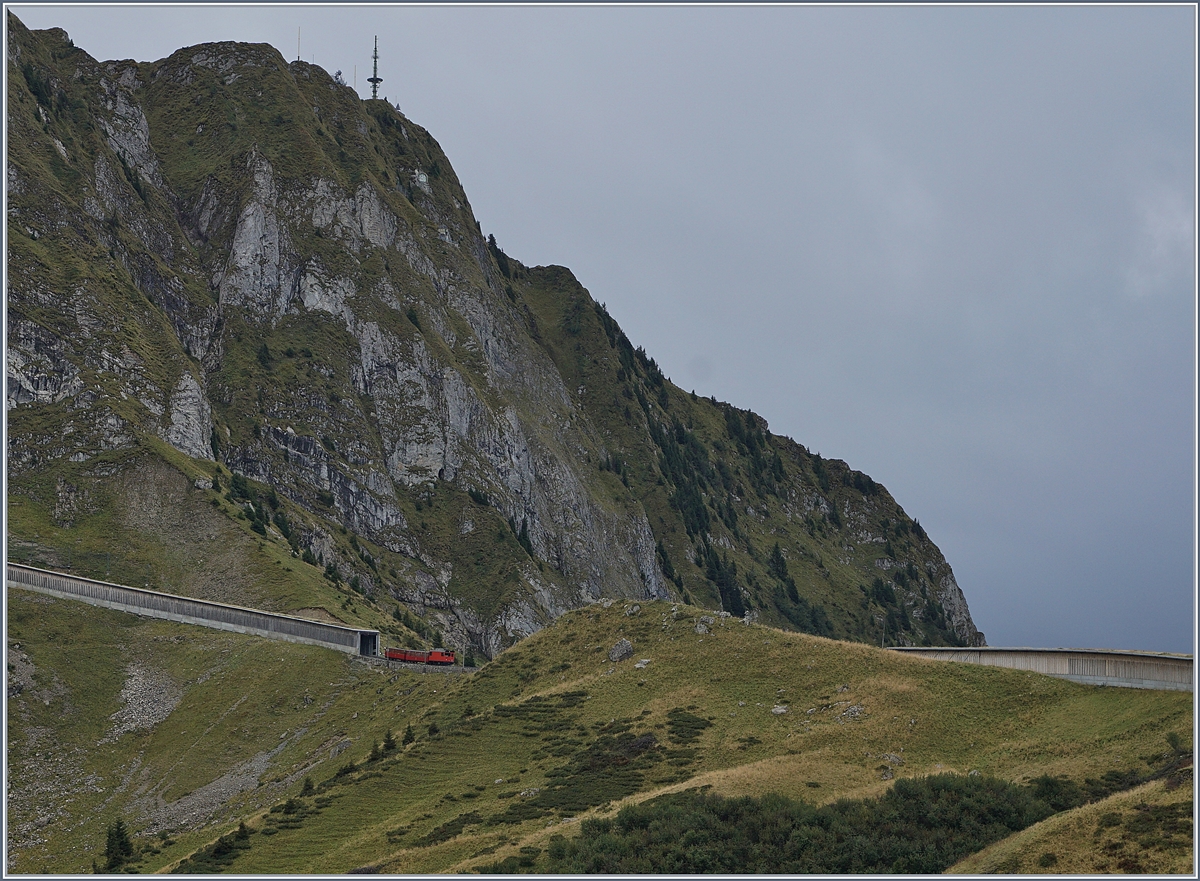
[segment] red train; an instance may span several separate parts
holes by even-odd
[[[455,652],[438,649],[428,651],[420,651],[407,649],[389,648],[385,650],[385,657],[391,661],[399,661],[409,663],[417,663],[441,665],[453,665],[455,661]]]

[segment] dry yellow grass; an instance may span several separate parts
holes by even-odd
[[[1080,780],[1114,769],[1145,766],[1143,754],[1164,748],[1163,733],[1184,727],[1189,705],[1182,694],[1091,688],[1031,673],[943,662],[883,652],[871,647],[731,623],[701,637],[690,630],[695,611],[682,607],[679,622],[658,604],[643,604],[643,618],[627,619],[618,608],[581,610],[512,652],[519,670],[570,660],[575,666],[549,683],[541,676],[530,682],[530,691],[544,695],[577,688],[589,692],[588,716],[598,718],[648,716],[640,725],[663,736],[661,721],[672,707],[694,706],[714,722],[701,738],[702,754],[688,780],[648,788],[576,815],[568,822],[544,820],[507,830],[507,836],[484,832],[426,850],[401,849],[379,863],[382,871],[467,871],[518,854],[521,848],[545,848],[551,834],[574,835],[587,817],[612,817],[620,808],[679,790],[706,786],[724,796],[761,796],[772,791],[813,804],[880,796],[892,785],[882,772],[886,765],[896,777],[979,771],[1017,781],[1051,772]],[[632,638],[636,656],[653,659],[645,671],[609,662],[602,652],[621,634]],[[489,703],[478,680],[464,685],[478,706]],[[867,712],[841,725],[836,716],[853,705]],[[787,714],[773,715],[772,704],[789,704]],[[496,683],[495,692],[507,697],[509,686]]]
[[[1101,801],[1056,815],[970,856],[947,870],[948,874],[1086,874],[1109,873],[1154,874],[1194,874],[1194,841],[1191,820],[1194,786],[1189,777],[1187,784],[1170,791],[1161,779],[1109,797]],[[1173,808],[1186,816],[1187,834],[1169,835],[1149,822],[1151,810]],[[1144,827],[1140,833],[1136,829],[1139,819]]]

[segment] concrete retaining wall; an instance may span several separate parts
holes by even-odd
[[[1087,684],[1153,689],[1193,691],[1193,658],[1186,656],[1112,650],[1014,648],[989,647],[975,648],[898,648],[890,650],[936,659],[1027,670]]]
[[[6,566],[8,587],[16,587],[142,615],[213,628],[326,647],[349,653],[374,656],[379,651],[379,631],[362,630],[258,610],[233,606],[82,578],[11,563]]]

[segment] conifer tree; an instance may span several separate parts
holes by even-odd
[[[107,829],[106,852],[107,868],[111,870],[117,868],[133,855],[133,848],[126,826],[119,817],[114,823],[110,824]]]

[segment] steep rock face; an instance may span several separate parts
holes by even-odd
[[[165,431],[165,439],[178,450],[193,458],[211,460],[210,438],[211,428],[211,408],[198,382],[189,372],[185,372],[171,395],[169,409],[171,425]]]
[[[10,324],[10,337],[8,359],[6,367],[7,389],[6,408],[11,409],[20,404],[47,404],[73,398],[81,392],[83,387],[78,368],[65,357],[66,347],[65,341],[47,332],[37,324],[27,321],[15,321]]]
[[[320,469],[292,471],[257,444],[234,452],[239,470],[262,481],[287,485],[305,481],[334,494],[335,505],[355,531],[398,551],[405,549],[404,520],[395,503],[395,485],[419,486],[436,481],[459,482],[486,490],[504,516],[526,524],[535,555],[551,562],[571,583],[563,600],[537,603],[545,610],[574,607],[607,591],[642,596],[666,596],[654,559],[652,535],[643,515],[633,521],[605,515],[592,501],[571,457],[563,454],[573,417],[571,400],[553,366],[521,335],[493,291],[452,282],[454,296],[421,302],[437,337],[429,345],[421,335],[398,334],[384,323],[359,317],[379,304],[366,302],[355,277],[331,277],[314,255],[299,253],[284,218],[311,216],[314,230],[325,230],[351,253],[392,247],[400,222],[375,191],[361,186],[353,197],[325,179],[293,200],[278,193],[269,161],[253,153],[248,161],[249,195],[237,222],[226,267],[213,278],[224,310],[237,310],[251,321],[274,325],[286,316],[321,311],[334,316],[357,355],[349,365],[349,381],[356,392],[371,399],[376,444],[350,437],[337,446],[347,459],[324,457]],[[486,357],[483,370],[468,372],[447,360],[438,347]],[[504,380],[522,375],[523,393],[534,412],[500,404],[514,392]],[[549,434],[541,424],[548,405],[554,410]],[[301,281],[290,291],[284,280],[298,274]],[[426,271],[426,278],[436,286],[441,273]],[[414,260],[415,266],[427,270],[433,262]],[[615,541],[620,551],[604,553]]]
[[[946,617],[955,633],[964,634],[968,645],[977,646],[986,644],[984,635],[977,630],[971,618],[965,597],[951,572],[947,572],[939,581],[938,597],[946,612]]]
[[[226,485],[220,466],[263,487],[228,496],[263,536],[323,562],[334,587],[346,578],[380,615],[398,600],[457,644],[491,654],[562,613],[603,596],[685,599],[752,610],[784,625],[858,639],[884,617],[910,640],[981,642],[944,558],[887,495],[847,490],[850,471],[769,433],[759,417],[681,393],[561,266],[527,269],[485,240],[445,156],[430,136],[384,101],[363,101],[312,64],[287,63],[270,47],[224,43],[188,48],[154,64],[96,63],[59,32],[29,32],[10,16],[10,270],[8,392],[11,470],[32,506],[43,477],[100,480],[131,462],[116,455],[158,437]],[[865,583],[894,564],[903,575],[869,590]],[[872,567],[876,543],[887,545],[887,567]]]
[[[285,279],[289,276],[291,249],[280,224],[273,170],[269,162],[254,151],[246,158],[246,166],[252,180],[249,198],[238,218],[230,247],[226,268],[212,280],[220,292],[220,304],[226,308],[242,308],[255,317],[274,317],[284,311],[291,293]]]

